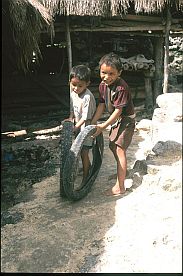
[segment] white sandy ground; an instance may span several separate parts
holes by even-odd
[[[61,198],[59,194],[59,172],[55,175],[35,184],[32,190],[25,194],[22,202],[10,209],[11,212],[20,212],[24,214],[24,218],[16,224],[8,224],[1,228],[1,272],[59,272],[130,273],[182,273],[182,161],[178,160],[173,162],[162,160],[155,174],[147,174],[143,178],[136,174],[130,191],[121,197],[108,197],[101,194],[105,189],[111,187],[116,181],[109,177],[116,173],[116,164],[108,147],[108,131],[104,131],[105,149],[102,167],[95,183],[89,195],[78,202],[73,203]],[[135,132],[132,143],[127,152],[128,160],[128,168],[132,168],[136,159],[144,159],[151,148],[150,135],[145,131]]]
[[[89,271],[92,272],[107,272],[116,273],[120,272],[127,273],[139,272],[154,273],[182,273],[182,180],[182,159],[172,164],[170,156],[170,162],[169,166],[164,165],[163,159],[158,169],[160,171],[155,175],[145,175],[141,185],[129,195],[125,197],[116,200],[115,211],[115,221],[113,226],[106,232],[104,240],[105,242],[105,248],[104,253],[100,257],[96,266]],[[135,153],[136,159],[140,160],[145,159],[151,148],[151,141],[150,134],[145,131],[140,131],[134,135],[133,143],[142,137],[143,141],[139,142],[137,151]],[[160,180],[165,173],[170,185],[172,184],[172,188],[167,189],[162,189],[163,185],[159,186]],[[129,164],[131,160],[129,155],[134,147],[132,144],[128,152]],[[171,183],[173,180],[176,184]]]

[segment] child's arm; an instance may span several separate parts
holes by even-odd
[[[70,112],[69,118],[64,119],[63,122],[65,121],[69,121],[73,122],[74,118],[74,113],[72,112]]]
[[[78,130],[84,123],[86,121],[82,118],[75,124],[74,129],[74,130]]]
[[[121,114],[122,110],[120,107],[120,109],[116,108],[109,118],[103,123],[97,125],[96,127],[97,129],[93,136],[94,137],[98,136],[100,133],[110,125],[112,125],[115,121]]]
[[[91,124],[96,124],[98,119],[100,119],[101,116],[105,110],[105,103],[99,103],[99,104],[95,113],[92,119]]]

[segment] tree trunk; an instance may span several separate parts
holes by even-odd
[[[163,74],[163,69],[162,71],[163,65],[163,37],[158,37],[156,38],[155,39],[155,44],[154,42],[155,50],[155,69],[154,92],[154,96],[153,101],[155,107],[156,104],[156,99],[158,96],[158,95],[162,94],[162,90]]]
[[[168,66],[169,62],[169,36],[171,24],[171,15],[169,10],[167,7],[167,17],[166,21],[165,38],[165,47],[164,64],[164,78],[163,93],[167,93],[168,91],[168,84],[169,70]]]
[[[66,16],[66,34],[67,46],[68,60],[68,64],[69,72],[71,71],[72,65],[72,55],[71,40],[70,33],[69,20],[69,16]]]

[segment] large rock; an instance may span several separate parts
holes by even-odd
[[[171,122],[173,123],[167,122],[159,122],[158,120],[152,119],[152,130],[151,134],[152,144],[154,145],[159,141],[174,141],[179,143],[182,144],[182,123],[178,122]]]
[[[161,108],[166,109],[171,109],[171,108],[176,106],[178,108],[182,108],[182,102],[183,98],[182,97],[182,93],[165,93],[167,94],[162,94],[157,97],[156,100],[157,105]]]
[[[179,156],[181,157],[182,153],[182,146],[181,144],[174,141],[170,141],[162,142],[164,141],[159,141],[152,149],[152,150],[155,154],[156,155],[161,155],[162,157],[174,155]]]
[[[152,144],[154,145],[159,141],[174,141],[182,144],[182,93],[165,93],[167,94],[162,94],[157,97],[156,101],[160,108],[156,108],[154,111],[152,119]]]
[[[153,116],[153,120],[156,120],[160,122],[178,122],[182,121],[182,108],[179,106],[171,106],[173,107],[169,109],[161,108],[156,108],[154,111]]]
[[[140,121],[139,122],[136,126],[136,129],[139,130],[150,131],[152,126],[152,120],[147,119],[143,119]]]

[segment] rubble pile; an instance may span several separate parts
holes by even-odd
[[[169,54],[170,62],[169,66],[170,70],[170,74],[174,74],[180,76],[181,78],[183,71],[183,37],[171,37],[170,35],[169,42]]]

